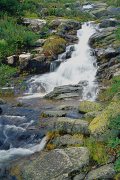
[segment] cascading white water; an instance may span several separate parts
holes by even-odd
[[[38,96],[43,96],[48,93],[52,91],[55,87],[60,86],[72,84],[77,84],[81,81],[88,81],[88,85],[84,90],[83,99],[91,99],[91,100],[95,99],[96,95],[96,90],[95,77],[97,69],[95,65],[96,61],[95,57],[91,55],[91,49],[88,43],[90,37],[94,34],[96,30],[96,26],[94,24],[90,23],[86,23],[82,25],[82,29],[78,30],[77,35],[79,39],[79,43],[75,45],[75,50],[73,53],[71,58],[61,63],[57,70],[43,75],[38,75],[33,77],[28,81],[29,89],[29,95],[31,94],[32,96],[25,97],[28,98]]]
[[[47,137],[45,137],[41,140],[40,144],[34,145],[35,146],[31,145],[31,147],[25,148],[11,148],[8,150],[0,150],[0,168],[4,166],[2,165],[5,165],[5,163],[9,163],[9,161],[13,160],[17,157],[18,158],[24,156],[30,155],[36,153],[34,152],[38,152],[42,151],[47,143],[47,139],[48,141]]]
[[[1,138],[0,140],[3,140],[3,143],[1,147],[4,146],[5,148],[8,143],[9,145],[9,149],[1,148],[0,151],[0,168],[7,165],[8,164],[12,161],[23,156],[25,156],[33,154],[42,150],[43,150],[48,140],[47,136],[43,137],[45,138],[39,139],[34,141],[35,134],[34,134],[30,136],[28,142],[26,138],[26,142],[25,144],[22,140],[22,144],[20,144],[17,142],[17,138],[19,138],[21,134],[25,134],[30,126],[35,122],[32,120],[28,122],[26,122],[27,118],[26,120],[25,116],[15,116],[3,115],[0,117],[7,120],[11,120],[12,122],[17,121],[22,122],[18,125],[14,125],[10,123],[9,124],[5,124],[5,122],[2,123],[2,120],[0,123],[0,130]],[[18,144],[19,144],[18,147],[14,147]],[[14,143],[15,142],[17,143]]]

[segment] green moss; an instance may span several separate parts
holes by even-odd
[[[91,160],[97,163],[98,164],[103,164],[107,163],[107,162],[109,158],[109,157],[106,150],[107,149],[105,144],[98,142],[92,138],[88,138],[84,140],[84,145],[89,149],[90,153]]]
[[[79,111],[82,112],[86,113],[96,111],[101,111],[103,108],[99,103],[95,102],[86,101],[82,101],[80,104]]]
[[[66,41],[62,38],[61,38],[58,36],[51,36],[53,37],[48,38],[45,43],[43,47],[43,51],[46,56],[52,56],[62,53],[65,49]]]
[[[84,118],[88,121],[91,122],[91,120],[92,120],[98,115],[102,112],[100,111],[92,111],[94,112],[89,112],[85,114]]]
[[[120,104],[119,100],[118,102],[114,102],[114,101],[109,104],[111,105],[109,105],[105,108],[106,109],[102,111],[100,115],[99,114],[96,118],[95,117],[91,123],[90,122],[89,128],[92,134],[96,136],[100,136],[105,133],[105,132],[108,128],[111,118],[114,118],[118,116],[120,112]]]

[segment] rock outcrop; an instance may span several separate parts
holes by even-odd
[[[82,170],[83,167],[88,165],[89,163],[89,152],[87,148],[83,147],[76,147],[78,148],[72,147],[74,148],[56,149],[49,152],[44,152],[40,154],[37,158],[32,158],[34,159],[24,161],[20,163],[19,163],[18,167],[20,172],[19,176],[25,180],[40,180],[38,179],[43,180],[50,179],[48,180],[59,179],[65,179],[62,177],[69,177],[71,176],[70,173]],[[11,171],[11,172],[14,177],[14,168],[16,167],[13,167]],[[23,165],[24,163],[24,167],[23,169]]]
[[[73,119],[65,117],[61,118],[58,118],[54,124],[54,126],[53,126],[55,131],[66,133],[71,134],[78,134],[76,133],[83,134],[89,134],[88,126],[88,122],[84,120],[78,119]]]

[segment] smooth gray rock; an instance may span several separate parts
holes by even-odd
[[[55,131],[66,132],[64,133],[73,134],[79,133],[82,134],[89,134],[88,126],[88,122],[84,120],[78,119],[73,119],[65,117],[61,118],[58,118],[54,124],[54,127]]]
[[[100,179],[104,180],[107,179],[112,179],[115,175],[114,165],[113,164],[109,164],[107,165],[101,166],[101,167],[96,169],[89,172],[85,179],[86,180],[90,180],[97,179],[95,180]]]
[[[52,99],[61,99],[75,97],[81,97],[83,92],[83,86],[81,85],[64,85],[66,86],[62,86],[54,88],[54,90],[45,96],[45,98]]]
[[[67,135],[61,136],[54,139],[53,139],[52,143],[56,145],[56,147],[66,146],[75,145],[82,145],[83,143],[83,141],[81,137],[77,136],[72,136],[68,134]]]
[[[37,32],[41,30],[43,26],[47,25],[46,24],[46,21],[42,19],[37,19],[27,18],[23,18],[23,24],[27,26],[30,26],[33,31]]]

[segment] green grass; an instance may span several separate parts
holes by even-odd
[[[120,40],[120,27],[115,31],[117,40]]]
[[[116,154],[115,168],[116,172],[120,172],[120,143],[119,132],[117,136],[116,134],[116,137],[112,138],[108,141],[108,147],[109,147],[113,150],[111,151],[115,153],[113,154]],[[120,132],[120,115],[119,115],[115,118],[111,119],[111,121],[109,127],[112,131],[112,132],[115,131],[116,133],[116,131]]]
[[[5,86],[7,84],[13,84],[11,82],[12,78],[17,72],[17,68],[14,68],[7,65],[1,64],[0,67],[0,86]]]
[[[111,101],[111,100],[114,96],[116,93],[120,92],[120,76],[115,76],[117,77],[113,77],[110,81],[109,84],[109,88],[103,92],[102,91],[99,95],[99,99],[102,101],[109,101],[107,102]]]

